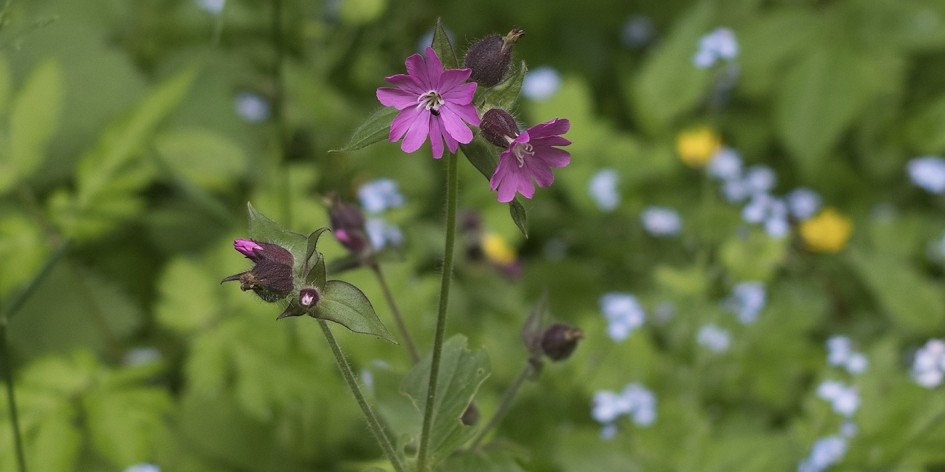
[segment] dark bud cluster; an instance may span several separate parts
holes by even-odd
[[[509,68],[515,43],[525,32],[520,29],[514,29],[504,37],[498,34],[488,36],[474,43],[468,50],[464,62],[465,67],[471,69],[471,80],[484,87],[492,87],[501,82]]]

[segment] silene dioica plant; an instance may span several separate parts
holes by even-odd
[[[317,319],[344,377],[380,447],[395,471],[478,470],[466,457],[490,455],[484,441],[502,418],[523,382],[538,375],[545,357],[555,362],[568,358],[583,335],[579,329],[565,324],[548,324],[546,300],[539,300],[523,325],[522,338],[527,351],[521,374],[514,380],[488,421],[480,422],[475,400],[477,390],[490,374],[489,358],[482,349],[469,349],[462,334],[446,339],[449,300],[457,222],[459,150],[488,181],[499,202],[509,204],[511,217],[522,232],[527,234],[526,213],[517,196],[534,198],[536,185],[547,188],[555,180],[552,169],[568,166],[571,154],[560,148],[571,144],[563,135],[570,129],[568,119],[558,118],[523,129],[509,112],[517,100],[527,68],[524,63],[512,66],[514,44],[525,32],[515,29],[503,36],[496,34],[481,39],[467,50],[462,68],[442,25],[438,24],[430,47],[405,59],[406,72],[385,78],[393,86],[377,88],[377,98],[384,107],[358,128],[345,150],[355,150],[384,140],[398,142],[405,153],[417,152],[428,141],[434,159],[445,160],[445,242],[434,340],[427,356],[421,357],[424,347],[415,344],[384,281],[378,245],[371,242],[361,209],[336,197],[330,203],[331,232],[350,253],[344,259],[328,264],[316,245],[328,228],[319,228],[307,236],[290,232],[249,205],[249,238],[236,240],[233,247],[253,263],[252,269],[222,279],[237,282],[243,291],[252,291],[265,301],[285,306],[278,318],[308,316]],[[401,388],[416,408],[414,421],[387,424],[365,395],[330,328],[329,320],[356,332],[403,344],[415,365],[402,381]],[[346,270],[360,267],[373,271],[383,287],[400,336],[392,335],[377,316],[370,301],[359,288],[340,280],[328,280],[328,269]],[[504,451],[487,459],[494,463],[510,460]]]

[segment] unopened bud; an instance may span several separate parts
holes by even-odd
[[[519,135],[519,129],[516,120],[509,113],[502,109],[498,108],[492,108],[484,113],[481,118],[480,129],[484,137],[490,142],[502,148],[508,148],[509,144]]]
[[[579,329],[563,324],[554,324],[545,331],[542,338],[541,345],[543,351],[546,356],[554,361],[559,361],[567,359],[573,352],[576,348],[579,341],[583,336],[583,332]]]
[[[365,222],[360,209],[356,206],[337,199],[331,205],[329,211],[329,216],[333,233],[339,242],[346,248],[352,252],[359,253],[365,250],[369,247],[369,243],[365,230]]]
[[[305,288],[300,291],[299,296],[299,303],[302,307],[307,309],[313,307],[317,305],[320,299],[320,295],[316,288]]]
[[[468,426],[472,426],[478,423],[480,417],[480,413],[475,403],[470,403],[464,412],[461,417],[461,421],[463,425]]]
[[[254,262],[255,266],[249,271],[237,274],[224,278],[222,282],[239,280],[241,290],[245,291],[252,290],[266,302],[273,302],[283,299],[291,293],[294,287],[292,272],[294,261],[292,254],[286,249],[276,244],[261,242],[245,239],[234,240],[234,248],[239,252]]]
[[[484,87],[491,87],[497,85],[504,77],[509,68],[514,45],[518,38],[525,34],[522,29],[514,29],[504,37],[497,34],[490,35],[478,41],[468,49],[464,62],[466,68],[472,69],[471,80]]]

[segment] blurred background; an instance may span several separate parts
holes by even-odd
[[[328,225],[326,198],[334,194],[363,207],[391,289],[423,355],[432,343],[442,253],[445,162],[430,159],[428,145],[408,156],[387,141],[351,152],[337,152],[379,104],[374,95],[387,76],[404,72],[404,59],[428,45],[440,17],[460,56],[477,38],[522,27],[514,58],[528,66],[521,99],[512,112],[525,127],[555,118],[569,118],[572,163],[528,201],[528,238],[517,229],[481,174],[460,160],[460,244],[447,330],[488,351],[493,371],[475,400],[486,419],[527,359],[520,328],[544,292],[552,318],[581,328],[585,335],[574,355],[526,383],[484,455],[446,464],[443,470],[612,471],[645,470],[945,470],[945,340],[945,5],[939,0],[750,0],[442,2],[374,0],[28,0],[6,0],[0,12],[0,307],[6,342],[3,363],[13,375],[26,461],[33,471],[140,471],[344,471],[386,466],[313,321],[299,317],[274,322],[281,309],[219,280],[250,268],[231,242],[246,235],[246,203],[300,234]],[[402,347],[339,329],[334,330],[369,393],[393,426],[403,412],[396,385],[412,364]],[[362,288],[389,329],[394,327],[377,278],[365,268],[330,274]],[[18,470],[6,387],[0,417],[0,470]],[[330,261],[343,258],[347,250],[326,234],[320,247]]]

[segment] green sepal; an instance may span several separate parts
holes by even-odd
[[[315,286],[319,291],[323,290],[327,282],[326,267],[325,259],[322,253],[317,253],[317,257],[315,263],[306,276],[306,284]]]
[[[308,282],[310,282],[314,272],[319,262],[319,259],[323,259],[323,256],[319,253],[317,253],[317,243],[320,237],[325,231],[329,231],[328,227],[323,227],[314,231],[308,236],[302,274],[305,274]],[[321,262],[322,270],[321,279],[323,283],[326,280],[324,272],[324,261]],[[315,264],[311,264],[311,260],[312,256],[318,254],[318,259],[316,259]],[[316,286],[321,288],[321,284]]]
[[[483,113],[489,109],[494,108],[499,108],[507,111],[513,109],[518,100],[526,73],[528,69],[525,62],[523,60],[518,68],[511,68],[511,73],[501,82],[492,87],[479,87],[477,90],[477,95],[475,103],[479,104]]]
[[[361,290],[349,283],[337,280],[331,280],[326,283],[324,289],[320,290],[321,298],[316,306],[314,313],[315,318],[336,322],[354,332],[373,335],[391,342],[397,344],[393,337],[380,320],[369,300]]]

